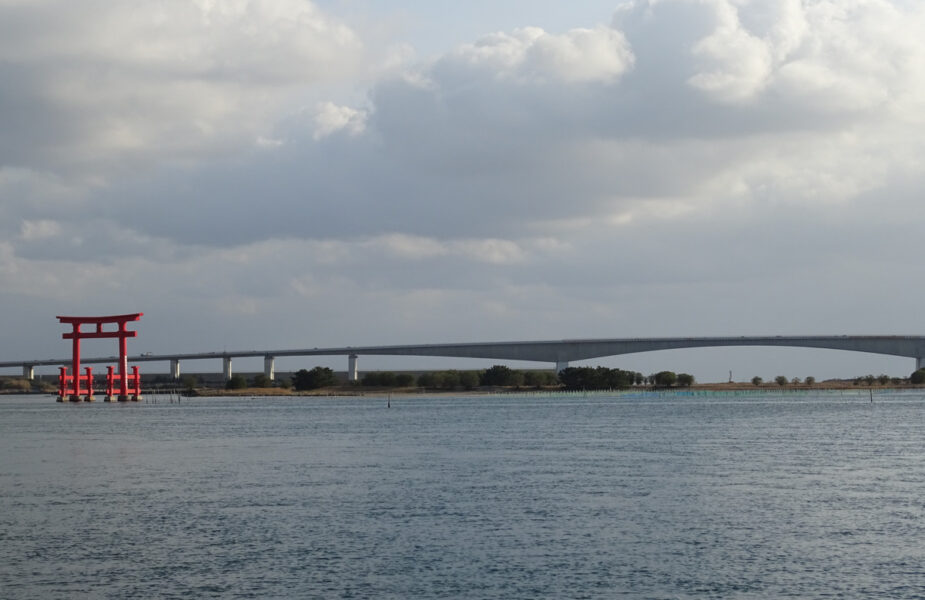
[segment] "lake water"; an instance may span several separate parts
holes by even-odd
[[[0,597],[5,598],[755,598],[922,597],[925,593],[925,393],[878,393],[872,404],[865,393],[742,396],[566,395],[446,398],[378,398],[306,398],[190,399],[178,404],[59,404],[49,397],[0,397]]]

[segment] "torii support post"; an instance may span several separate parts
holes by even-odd
[[[131,390],[132,394],[131,396],[131,400],[136,402],[141,399],[141,380],[139,372],[139,369],[137,365],[133,365],[131,379],[133,386]]]
[[[107,366],[107,378],[106,380],[107,384],[106,395],[105,402],[112,402],[114,399],[114,367],[110,365],[111,366]]]
[[[86,394],[84,397],[85,402],[90,402],[94,401],[93,382],[92,369],[88,366],[84,367],[86,374]]]
[[[85,373],[82,375],[68,375],[67,368],[63,366],[59,368],[59,375],[58,402],[63,402],[66,398],[72,402],[78,402],[82,400],[89,402],[94,401],[92,368],[88,366],[84,368]],[[86,381],[86,386],[81,384]]]
[[[136,331],[126,330],[127,322],[138,321],[143,313],[130,314],[98,317],[77,317],[57,316],[60,323],[72,324],[72,332],[62,334],[63,339],[72,339],[72,351],[71,376],[67,376],[63,369],[61,373],[61,390],[62,396],[70,391],[71,401],[79,400],[84,390],[81,385],[80,366],[80,339],[119,338],[119,360],[120,400],[129,400],[126,338],[138,335]],[[136,367],[133,373],[133,390],[135,400],[140,399],[140,380]],[[88,368],[86,394],[87,398],[93,398],[93,384],[92,377]],[[86,324],[95,325],[95,331],[89,332],[81,331],[81,326]],[[103,325],[116,325],[118,329],[106,331]],[[68,391],[67,384],[73,377],[73,386]]]
[[[68,381],[67,368],[62,365],[59,369],[59,388],[57,402],[64,402],[67,396],[67,385]]]

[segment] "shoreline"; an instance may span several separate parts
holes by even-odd
[[[789,384],[781,386],[773,382],[766,382],[758,386],[748,382],[703,383],[685,387],[679,386],[667,387],[636,386],[623,389],[603,390],[569,390],[559,387],[490,387],[465,390],[432,389],[415,387],[368,387],[353,385],[341,385],[308,390],[297,390],[279,387],[234,389],[199,387],[190,390],[178,388],[152,388],[143,390],[143,396],[159,396],[175,394],[185,397],[271,397],[282,396],[305,397],[359,397],[370,396],[379,397],[390,396],[403,397],[428,396],[479,396],[532,393],[572,393],[586,391],[590,393],[611,392],[617,393],[638,392],[794,392],[821,391],[886,391],[925,390],[925,384],[883,385],[857,385],[849,381],[828,381],[812,384]],[[2,389],[0,395],[57,396],[57,390],[30,390]]]

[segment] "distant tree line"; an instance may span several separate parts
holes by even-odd
[[[474,389],[480,385],[480,377],[479,372],[473,371],[465,371],[447,370],[421,374],[417,379],[417,387],[433,389],[452,390],[461,388],[467,390]]]
[[[337,384],[337,380],[332,369],[325,367],[316,366],[310,370],[302,369],[295,373],[291,382],[294,389],[301,391],[317,389],[325,387],[329,387]]]
[[[559,373],[559,381],[568,390],[590,390],[623,389],[647,384],[654,387],[672,387],[676,385],[689,388],[695,381],[694,376],[686,373],[677,374],[671,371],[663,371],[647,376],[638,372],[602,367],[569,367]]]
[[[309,370],[301,369],[294,374],[292,380],[283,380],[276,383],[263,373],[256,374],[250,383],[244,375],[234,374],[225,384],[225,389],[267,388],[276,386],[284,388],[291,387],[300,391],[310,390],[337,385],[338,381],[332,369],[318,366]],[[183,378],[183,384],[189,392],[193,390],[198,383],[195,377],[187,376]]]
[[[409,387],[414,385],[415,379],[413,375],[405,373],[396,373],[384,371],[378,372],[371,372],[364,375],[361,381],[362,386],[375,387]]]
[[[662,388],[692,386],[696,381],[692,374],[663,371],[646,376],[639,372],[601,367],[568,367],[557,375],[550,371],[540,370],[515,370],[503,365],[495,365],[485,370],[451,370],[426,372],[416,378],[410,374],[385,371],[369,372],[364,375],[359,384],[368,387],[417,387],[440,390],[471,390],[480,387],[526,387],[530,388],[561,387],[570,390],[593,390],[626,389],[645,385]],[[266,388],[276,385],[302,391],[338,385],[338,380],[331,368],[317,366],[311,369],[301,369],[294,374],[292,379],[275,382],[262,373],[256,374],[250,384],[242,374],[235,374],[226,384],[227,389],[243,389],[249,387]],[[900,385],[907,382],[916,385],[925,384],[925,368],[916,371],[907,379],[884,375],[867,375],[854,378],[853,385]],[[778,375],[772,380],[777,386],[799,385],[812,386],[816,384],[816,377],[808,376],[803,379]],[[0,377],[0,389],[26,389],[30,382]],[[199,382],[193,376],[185,376],[182,383],[190,390]],[[765,384],[763,377],[755,376],[750,381],[755,387]]]
[[[882,386],[893,383],[894,384],[902,383],[902,379],[898,378],[893,378],[888,375],[883,374],[876,376],[869,374],[864,376],[856,378],[854,381],[854,385],[863,385],[872,386],[875,382]],[[912,377],[910,377],[910,382],[912,382]]]
[[[559,372],[558,379],[566,389],[575,390],[625,389],[640,384],[644,381],[644,376],[640,373],[618,369],[612,369],[604,367],[569,367]]]
[[[694,376],[684,373],[677,374],[671,371],[663,371],[646,376],[639,372],[601,367],[569,367],[557,374],[544,370],[516,370],[503,365],[495,365],[485,370],[448,370],[423,373],[416,378],[412,374],[381,371],[365,373],[358,384],[367,387],[417,387],[442,390],[470,390],[482,387],[500,387],[529,388],[562,387],[572,390],[591,390],[624,389],[636,386],[649,385],[655,387],[692,386],[695,381]],[[293,374],[292,380],[279,382],[280,387],[292,387],[299,392],[337,385],[338,381],[331,368],[317,366],[309,370],[302,369]],[[236,374],[226,384],[227,389],[243,389],[251,386],[244,375]],[[272,387],[275,383],[261,373],[254,376],[252,386],[260,388]],[[184,383],[191,388],[197,383],[191,379]]]
[[[528,387],[535,388],[555,386],[559,385],[557,378],[551,371],[515,370],[503,365],[495,365],[484,371],[457,371],[453,370],[424,373],[418,377],[417,385],[424,388],[449,390],[458,389],[470,390],[479,387]]]
[[[877,376],[870,374],[853,378],[852,383],[857,386],[863,385],[870,386],[877,384],[882,386],[891,385],[901,385],[908,382],[915,385],[919,385],[925,383],[925,369],[920,369],[915,372],[907,379],[881,374]],[[801,380],[798,376],[790,379],[783,375],[779,375],[774,378],[774,383],[781,387],[789,385],[799,385],[812,386],[816,384],[816,377],[808,376]],[[765,382],[761,376],[756,376],[751,379],[751,383],[756,386],[761,386]]]

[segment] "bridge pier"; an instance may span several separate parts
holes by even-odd
[[[569,367],[569,362],[566,360],[563,361],[561,360],[556,362],[555,372],[557,376],[562,370],[563,370]]]
[[[223,375],[225,381],[230,381],[232,377],[232,359],[229,355],[223,358]]]
[[[275,357],[269,355],[264,357],[264,374],[266,378],[270,381],[274,381],[275,377]]]
[[[34,365],[30,365],[24,364],[22,368],[22,377],[30,381],[34,380]]]
[[[176,381],[180,379],[180,361],[177,359],[172,359],[170,362],[170,369],[169,374],[172,379]]]
[[[349,355],[348,364],[347,378],[349,382],[354,382],[358,381],[358,369],[357,362],[358,356],[354,354]]]
[[[917,357],[916,360],[916,370],[922,369],[925,368],[925,357]]]

